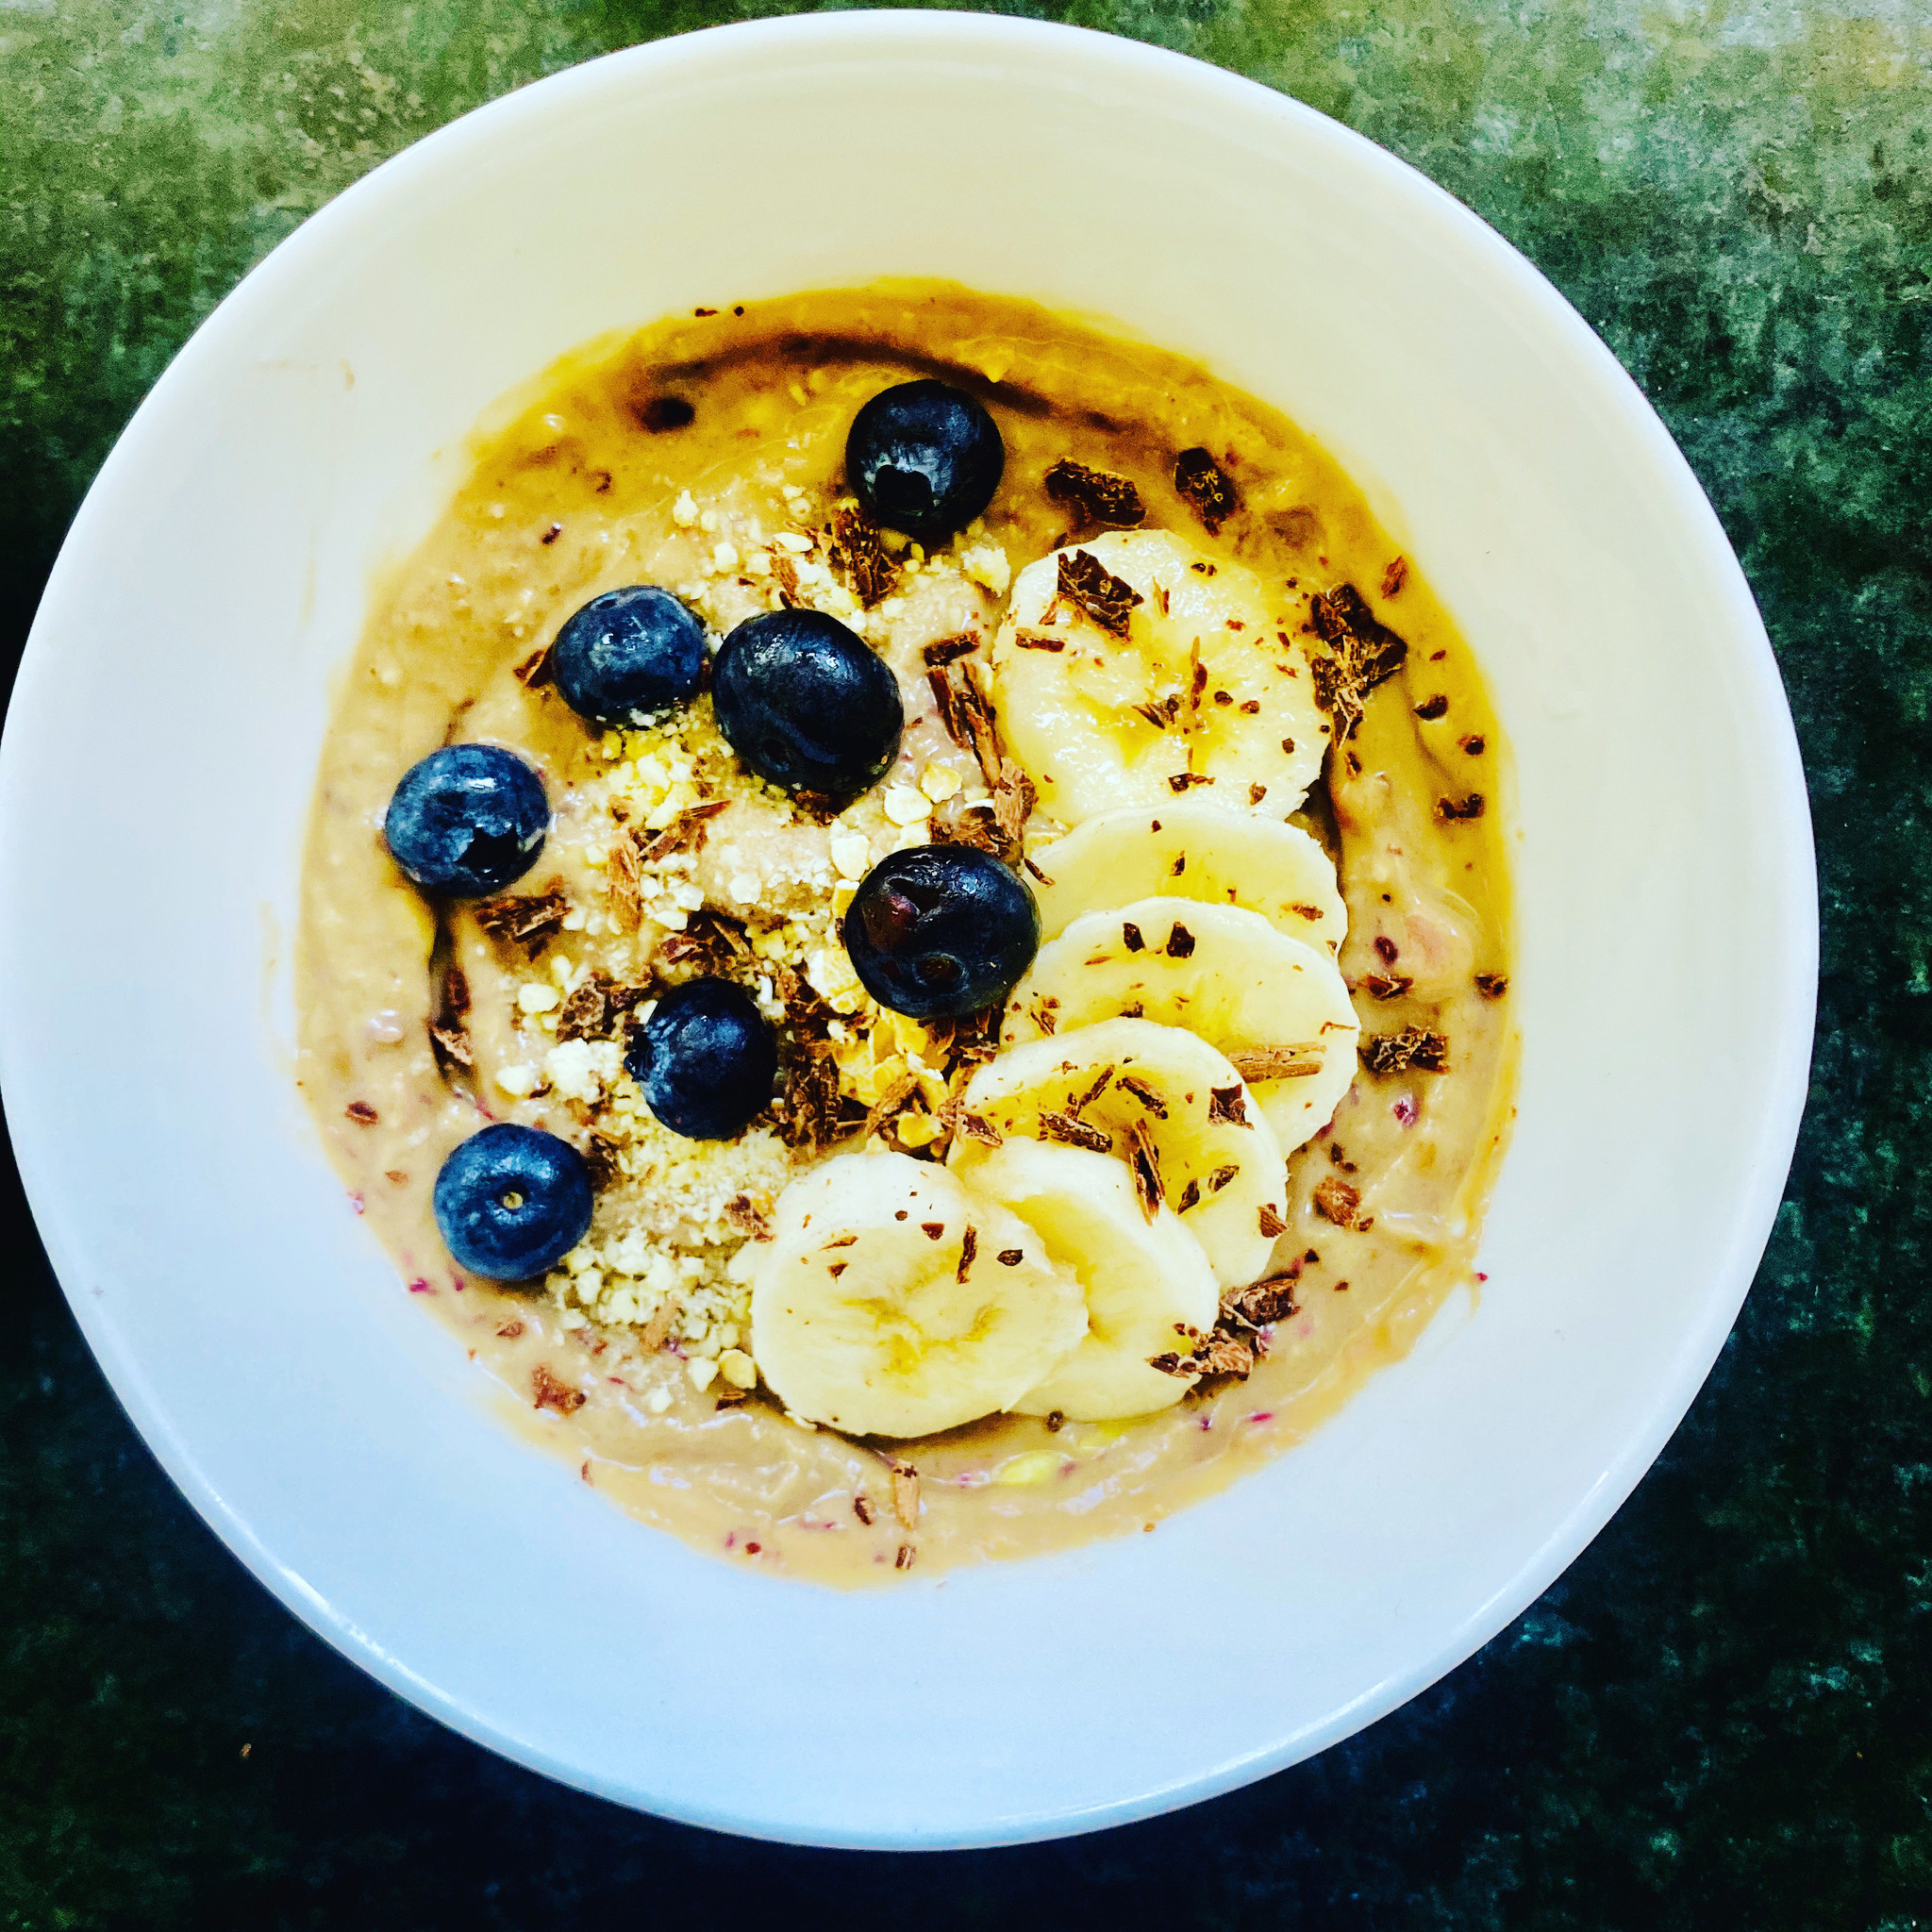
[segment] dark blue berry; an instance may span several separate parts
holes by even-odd
[[[391,853],[406,874],[424,890],[455,897],[478,897],[500,891],[526,873],[542,849],[552,817],[539,773],[514,753],[494,744],[466,743],[440,748],[414,765],[398,783],[384,817],[383,832]]]
[[[989,412],[968,393],[939,381],[924,379],[899,385],[877,394],[858,412],[847,438],[846,463],[847,481],[873,520],[931,547],[939,546],[982,513],[992,498],[1004,472],[1005,449],[999,431]]]
[[[500,1123],[486,1127],[459,1144],[443,1162],[433,1191],[434,1212],[445,1244],[459,1267],[487,1279],[522,1282],[542,1274],[583,1240],[592,1219],[593,1191],[587,1164],[575,1148],[553,1134],[519,1124]]]
[[[694,1140],[725,1140],[739,1135],[771,1102],[777,1059],[774,1033],[748,992],[730,981],[706,976],[675,986],[659,998],[649,1018],[632,1032],[625,1063],[657,1119],[670,1130]]]
[[[894,673],[856,634],[835,618],[808,609],[783,609],[751,617],[731,631],[714,662],[712,695],[719,728],[746,764],[760,776],[788,790],[841,798],[867,789],[884,774],[897,756],[904,722],[902,697]]]
[[[697,690],[706,656],[704,625],[677,597],[657,586],[640,585],[614,590],[591,600],[574,614],[558,631],[549,662],[558,691],[577,713],[608,727],[641,724],[673,708],[687,704]]]
[[[1000,1002],[1031,963],[1039,945],[1039,918],[1032,893],[1022,878],[992,856],[968,846],[921,846],[889,855],[863,879],[845,916],[842,936],[854,968],[870,994],[888,1008],[920,1019],[964,1016]]]

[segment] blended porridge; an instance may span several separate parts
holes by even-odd
[[[697,311],[568,357],[477,436],[456,500],[378,596],[327,734],[306,859],[298,958],[301,1085],[350,1194],[414,1295],[459,1335],[503,1411],[625,1509],[731,1560],[826,1581],[882,1580],[1158,1526],[1162,1518],[1306,1435],[1465,1285],[1513,1105],[1503,746],[1476,664],[1441,608],[1333,461],[1281,416],[1186,362],[1011,299],[903,283]]]

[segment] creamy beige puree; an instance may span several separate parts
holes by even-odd
[[[412,1291],[458,1334],[511,1414],[624,1508],[718,1554],[790,1574],[850,1583],[1143,1529],[1305,1435],[1376,1368],[1402,1356],[1448,1291],[1465,1282],[1513,1106],[1503,749],[1477,667],[1449,620],[1333,462],[1280,416],[1186,362],[1016,302],[924,283],[814,294],[683,317],[568,357],[476,441],[471,474],[440,524],[381,590],[327,736],[307,853],[299,954],[301,1083],[350,1193]],[[1214,1374],[1154,1417],[1106,1424],[1005,1415],[917,1441],[863,1443],[791,1418],[758,1377],[747,1313],[750,1274],[785,1182],[868,1132],[898,1151],[942,1156],[971,1043],[879,1011],[853,977],[837,928],[854,879],[885,853],[990,817],[989,770],[940,715],[926,646],[960,677],[980,677],[1017,573],[1096,526],[1045,475],[1065,459],[1138,486],[1146,523],[1253,570],[1283,603],[1340,730],[1350,723],[1348,669],[1382,669],[1295,820],[1337,860],[1349,926],[1338,958],[1359,1021],[1362,1061],[1329,1126],[1289,1158],[1280,1316],[1248,1375]],[[744,772],[712,724],[708,696],[654,730],[606,734],[575,714],[544,677],[541,652],[593,594],[644,581],[675,591],[720,638],[745,616],[794,600],[845,618],[900,675],[908,729],[887,780],[828,824]],[[508,913],[430,903],[398,873],[379,832],[391,791],[417,758],[458,740],[508,744],[541,770],[556,824]],[[933,558],[851,522],[843,443],[857,408],[889,385],[935,374],[981,398],[1006,440],[1005,477],[983,520]],[[703,969],[750,987],[778,1028],[786,1098],[735,1143],[686,1141],[656,1125],[621,1072],[625,999]],[[542,1125],[588,1153],[600,1191],[587,1247],[544,1283],[515,1291],[459,1276],[438,1237],[430,1193],[443,1158],[488,1119]],[[838,1140],[820,1145],[799,1066],[813,1056],[838,1073]],[[1207,451],[1240,505],[1224,516],[1175,461]],[[1041,806],[1023,830],[1027,857],[1065,832]]]

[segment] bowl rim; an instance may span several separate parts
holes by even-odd
[[[1488,224],[1407,162],[1291,96],[1192,58],[1099,31],[995,14],[884,9],[780,17],[709,27],[615,51],[519,88],[448,123],[373,169],[315,213],[250,271],[206,318],[137,408],[77,511],[30,630],[0,744],[0,880],[17,872],[25,732],[51,667],[64,586],[103,520],[123,455],[150,432],[208,356],[353,230],[520,122],[567,113],[574,94],[652,70],[718,70],[753,44],[765,54],[867,47],[941,59],[965,49],[1040,55],[1187,90],[1238,116],[1269,116],[1407,203],[1561,339],[1640,443],[1694,545],[1722,579],[1729,621],[1757,647],[1750,682],[1757,747],[1778,794],[1776,839],[1810,917],[1785,933],[1781,977],[1792,1006],[1774,1043],[1774,1099],[1757,1123],[1752,1182],[1731,1205],[1724,1262],[1637,1429],[1523,1565],[1424,1656],[1283,1745],[1110,1805],[1023,1817],[980,1818],[918,1833],[800,1831],[774,1819],[614,1787],[450,1695],[340,1613],[283,1563],[222,1491],[175,1426],[109,1315],[86,1293],[84,1257],[64,1239],[44,1131],[35,1117],[16,1115],[9,1074],[24,1056],[20,1003],[0,997],[0,1079],[20,1173],[52,1264],[80,1327],[128,1416],[175,1485],[251,1573],[291,1612],[386,1687],[490,1750],[574,1787],[696,1825],[780,1841],[878,1849],[950,1849],[1031,1841],[1124,1824],[1219,1795],[1313,1755],[1382,1717],[1453,1670],[1536,1601],[1593,1539],[1646,1473],[1695,1398],[1738,1315],[1774,1223],[1807,1091],[1819,953],[1815,857],[1805,775],[1780,675],[1744,574],[1699,482],[1640,389],[1565,297]],[[14,975],[11,935],[0,942],[0,991]]]

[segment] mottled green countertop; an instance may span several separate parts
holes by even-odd
[[[495,1760],[389,1696],[296,1624],[242,1573],[161,1476],[107,1391],[36,1249],[8,1171],[13,1324],[0,1372],[0,1924],[9,1927],[529,1927],[586,1923],[593,1912],[708,1927],[753,1907],[802,1924],[1112,1926],[1137,1916],[1195,1926],[1932,1927],[1932,1188],[1920,1180],[1932,1094],[1932,0],[1091,0],[1058,15],[1199,55],[1286,90],[1407,157],[1495,224],[1563,288],[1646,389],[1707,488],[1746,565],[1791,691],[1821,841],[1825,945],[1812,1105],[1776,1233],[1744,1317],[1684,1427],[1616,1522],[1537,1607],[1441,1686],[1318,1761],[1176,1818],[1037,1850],[900,1859],[752,1847],[623,1813]],[[659,0],[0,0],[0,626],[9,669],[65,523],[122,423],[193,325],[254,260],[375,161],[486,97],[618,44],[754,12]]]

